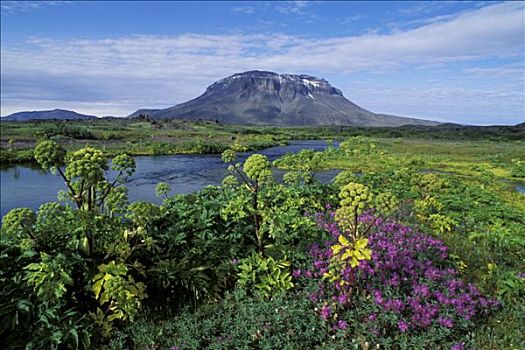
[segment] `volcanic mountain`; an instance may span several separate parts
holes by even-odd
[[[437,122],[378,114],[369,111],[353,103],[344,97],[340,90],[330,85],[326,80],[307,75],[278,74],[273,72],[263,71],[250,71],[242,73],[238,73],[218,81],[208,87],[202,95],[192,100],[169,108],[157,110],[140,109],[128,117],[135,117],[141,114],[147,114],[150,118],[167,119],[205,119],[216,120],[222,123],[231,124],[279,125],[288,126],[335,125],[384,126],[417,125],[437,125]]]
[[[91,119],[95,119],[98,117],[91,115],[87,115],[68,110],[54,109],[55,110],[37,111],[27,111],[14,113],[0,119],[3,121],[18,121],[41,120],[47,120],[51,119],[62,120],[70,120]]]

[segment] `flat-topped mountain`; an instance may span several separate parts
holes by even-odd
[[[81,114],[73,111],[60,109],[53,109],[55,110],[39,111],[26,111],[14,113],[0,119],[3,121],[18,121],[41,120],[48,120],[52,119],[63,120],[71,120],[94,119],[98,117],[90,115]]]
[[[134,117],[146,113],[150,118],[167,119],[205,119],[216,120],[222,123],[234,124],[283,125],[289,126],[310,125],[348,125],[371,126],[428,125],[438,125],[438,122],[378,114],[369,111],[353,103],[343,96],[342,92],[329,84],[326,80],[307,75],[280,74],[264,71],[250,71],[242,73],[238,73],[218,81],[208,87],[202,95],[192,100],[169,108],[157,110],[138,110],[128,117]]]

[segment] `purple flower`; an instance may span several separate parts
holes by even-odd
[[[348,325],[347,322],[343,320],[340,320],[332,327],[336,330],[346,330]]]
[[[336,243],[341,232],[332,212],[314,215],[318,225],[329,233],[330,238],[321,245],[313,245],[310,250],[313,262],[310,268],[301,272],[303,276],[315,279],[318,283],[318,290],[309,296],[313,303],[322,303],[321,316],[325,321],[335,314],[344,313],[347,308],[354,307],[349,297],[350,291],[357,287],[371,297],[371,302],[378,306],[378,311],[368,315],[365,321],[372,322],[389,312],[402,313],[404,319],[397,324],[399,330],[404,333],[409,329],[423,329],[439,325],[453,329],[456,319],[462,318],[468,320],[474,318],[482,311],[498,306],[498,302],[483,297],[476,287],[461,280],[456,270],[444,266],[449,266],[447,248],[442,241],[392,221],[377,220],[375,229],[368,235],[368,246],[372,251],[371,259],[361,261],[357,267],[344,266],[333,281],[322,277],[332,262],[332,246]],[[363,223],[375,221],[373,213],[367,213],[357,218]],[[327,306],[329,302],[333,304],[334,310]],[[525,277],[525,273],[520,273],[519,277]]]
[[[320,313],[323,320],[327,320],[330,316],[331,314],[331,310],[329,306],[325,305],[321,308],[321,309]]]
[[[446,282],[446,284],[445,284],[447,288],[449,293],[453,293],[457,290],[461,288],[463,288],[464,284],[462,281],[458,280],[454,279],[456,280],[451,280]]]
[[[169,349],[172,350],[180,350],[179,347],[175,346],[173,346]]]
[[[438,320],[439,323],[444,327],[448,328],[452,328],[453,326],[453,321],[449,318],[444,317],[440,317]]]
[[[442,275],[438,268],[432,267],[430,267],[425,271],[424,276],[427,279],[435,281],[439,280]]]
[[[301,275],[301,270],[299,269],[294,269],[292,272],[293,277],[295,278],[299,278]]]
[[[395,287],[399,286],[400,282],[399,274],[395,273],[393,273],[392,276],[387,282],[388,285],[395,286]]]
[[[314,260],[314,263],[313,264],[315,269],[318,270],[322,268],[325,264],[325,262],[321,260]]]
[[[390,300],[384,303],[383,305],[385,309],[393,311],[397,313],[401,312],[404,308],[404,305],[402,301],[398,299],[393,299],[395,300]]]
[[[405,332],[409,329],[408,325],[404,320],[400,320],[398,323],[398,327],[400,331]]]
[[[342,305],[346,304],[348,301],[348,299],[346,295],[342,294],[337,297],[337,302]]]
[[[373,293],[376,304],[381,305],[383,302],[382,294],[381,293],[379,290],[375,290]]]
[[[415,295],[418,295],[425,298],[429,296],[430,295],[428,286],[426,285],[425,285],[418,284],[414,285],[413,291]]]
[[[458,342],[454,344],[451,348],[451,350],[464,350],[464,343],[462,342]]]

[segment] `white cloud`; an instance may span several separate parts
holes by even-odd
[[[364,20],[369,18],[370,17],[362,14],[356,14],[351,16],[350,16],[339,19],[337,22],[342,25],[347,25],[354,24],[355,22]]]
[[[301,0],[297,1],[286,1],[278,2],[275,7],[276,10],[281,13],[286,14],[305,14],[304,9],[308,6],[308,2],[305,0]]]
[[[473,67],[467,68],[463,71],[468,74],[479,77],[486,78],[510,79],[523,82],[525,79],[525,62],[521,61],[520,64],[506,65],[501,66],[497,67]]]
[[[1,55],[2,93],[2,114],[12,111],[11,101],[24,98],[37,100],[44,91],[48,100],[81,101],[91,98],[94,103],[109,103],[113,101],[119,106],[127,104],[132,108],[179,103],[200,94],[212,81],[237,72],[254,69],[274,70],[279,72],[346,75],[358,72],[382,73],[402,69],[422,68],[431,70],[456,62],[471,63],[474,67],[477,60],[498,59],[523,60],[524,38],[524,4],[518,2],[492,5],[426,24],[415,29],[387,34],[375,34],[319,39],[276,34],[242,35],[215,35],[187,34],[176,36],[135,36],[98,40],[84,39],[59,41],[43,38],[33,38],[23,47],[2,47]],[[307,5],[303,2],[282,4],[299,11]],[[379,90],[374,93],[388,102],[388,94]],[[45,86],[49,83],[55,88],[52,92]],[[467,98],[464,103],[480,103]],[[471,75],[480,74],[472,67]],[[76,89],[86,93],[71,93]],[[373,105],[363,105],[372,109]]]
[[[235,13],[246,14],[254,14],[256,11],[254,7],[252,6],[236,6],[232,8],[231,11]]]
[[[0,1],[0,7],[4,13],[28,12],[40,9],[44,6],[53,6],[67,4],[72,3],[69,1]]]

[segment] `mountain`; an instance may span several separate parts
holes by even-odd
[[[167,119],[205,119],[216,120],[222,123],[234,124],[283,125],[289,126],[312,125],[348,125],[371,126],[430,125],[437,125],[437,122],[378,114],[369,111],[353,103],[344,97],[340,90],[330,85],[326,80],[307,75],[278,74],[273,72],[261,71],[250,71],[242,73],[238,73],[216,82],[208,87],[202,95],[192,100],[169,108],[157,110],[138,110],[129,116],[135,117],[142,113],[147,113],[150,118]]]
[[[0,119],[3,121],[18,121],[41,120],[47,120],[51,119],[62,120],[71,120],[90,119],[94,119],[98,117],[91,115],[80,114],[74,111],[58,109],[43,111],[27,111],[14,113]]]

